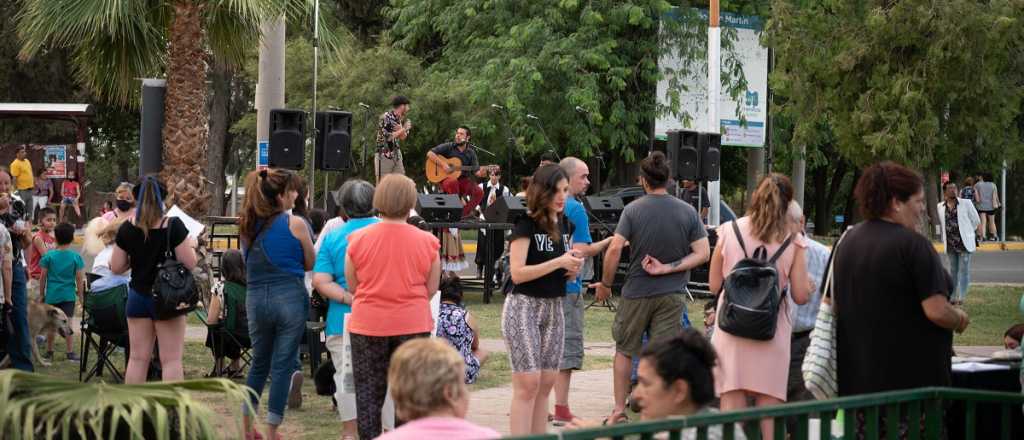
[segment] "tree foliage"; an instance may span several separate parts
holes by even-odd
[[[536,152],[554,148],[561,154],[573,154],[587,157],[604,150],[627,160],[635,160],[637,150],[646,151],[657,112],[678,112],[678,108],[657,108],[654,89],[663,72],[659,70],[659,25],[667,25],[669,40],[686,60],[701,57],[707,36],[687,20],[676,26],[660,19],[673,5],[665,0],[597,1],[556,0],[524,2],[465,0],[395,0],[388,14],[394,21],[390,35],[397,46],[433,62],[427,68],[427,75],[466,89],[465,105],[475,109],[472,122],[486,129],[497,126],[500,117],[489,109],[493,102],[508,108],[512,124],[522,129],[525,150]],[[576,112],[577,105],[590,113]],[[688,71],[667,73],[682,76]],[[536,115],[538,120],[528,119],[527,114]]]
[[[922,0],[885,1],[881,0],[831,1],[775,0],[766,40],[775,50],[778,62],[770,80],[778,95],[784,97],[776,108],[793,123],[792,145],[816,146],[835,143],[838,152],[859,165],[883,158],[896,160],[924,169],[956,166],[968,155],[1011,159],[1022,155],[1021,137],[1015,120],[1021,112],[1021,100],[1024,95],[1024,2],[1017,0],[956,0],[937,2]]]

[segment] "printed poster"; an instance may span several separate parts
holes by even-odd
[[[44,147],[44,165],[46,169],[45,177],[51,179],[64,179],[67,175],[67,164],[66,157],[67,145],[48,145]]]

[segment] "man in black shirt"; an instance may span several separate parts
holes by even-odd
[[[706,192],[694,181],[685,179],[680,182],[682,183],[679,197],[699,211],[702,222],[706,223],[710,203]]]
[[[456,129],[455,142],[448,142],[435,147],[427,153],[428,160],[433,162],[450,173],[457,170],[443,159],[457,157],[461,162],[463,169],[476,167],[475,173],[477,177],[485,177],[488,168],[480,168],[478,160],[472,144],[469,141],[472,132],[465,126],[461,126]],[[470,177],[469,173],[463,172],[456,178],[448,177],[441,182],[442,189],[449,194],[457,194],[460,198],[469,196],[470,200],[464,206],[462,214],[464,219],[479,205],[483,197],[483,191]]]

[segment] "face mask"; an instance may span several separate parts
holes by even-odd
[[[129,201],[125,200],[116,200],[115,204],[118,210],[124,212],[128,211],[133,207],[133,203]]]

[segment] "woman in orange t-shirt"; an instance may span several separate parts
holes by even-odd
[[[440,243],[436,237],[407,223],[407,218],[416,201],[415,182],[402,174],[388,174],[380,182],[374,193],[373,206],[382,216],[381,222],[351,233],[345,259],[345,278],[353,295],[352,312],[346,323],[351,335],[353,369],[357,405],[359,438],[371,439],[381,434],[381,411],[387,388],[387,374],[391,355],[404,341],[419,337],[427,337],[434,326],[429,300],[439,287],[441,271],[439,255]]]

